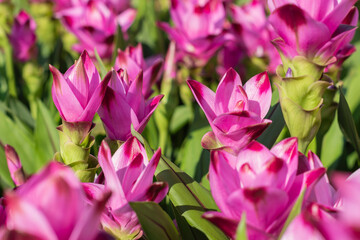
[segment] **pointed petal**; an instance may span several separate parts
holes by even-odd
[[[10,174],[11,177],[16,186],[22,185],[26,180],[26,179],[19,157],[14,148],[9,145],[5,145],[5,153],[8,167]]]
[[[6,225],[7,229],[12,230],[26,234],[42,239],[57,240],[58,238],[46,218],[41,212],[41,211],[34,206],[18,196],[12,192],[6,195],[6,200],[7,204],[6,208],[7,214]],[[26,222],[26,224],[22,223]]]
[[[247,104],[247,97],[245,92],[240,88],[239,90],[238,86],[242,86],[242,83],[239,75],[234,69],[230,68],[224,75],[219,84],[216,92],[215,101],[215,111],[217,115],[231,111],[235,111],[237,106],[240,101],[245,105]]]
[[[95,90],[89,101],[86,106],[86,107],[83,112],[79,118],[79,121],[92,121],[93,118],[95,114],[98,110],[101,104],[106,92],[108,84],[109,84],[110,78],[105,77],[103,81],[100,82],[100,83]]]
[[[111,158],[111,152],[109,147],[105,141],[102,141],[101,145],[99,149],[98,160],[103,172],[104,172],[106,182],[105,184],[106,188],[111,190],[112,192],[112,196],[110,200],[110,205],[115,209],[119,206],[123,205],[123,204],[127,203],[127,201],[121,185],[119,180],[114,169]]]
[[[152,184],[146,189],[146,190],[144,195],[137,199],[136,201],[153,201],[157,203],[161,202],[167,194],[168,190],[168,184],[165,182],[156,182]]]
[[[248,110],[257,114],[263,119],[266,115],[269,109],[271,104],[272,92],[270,81],[267,72],[264,72],[257,75],[256,75],[249,80],[248,80],[244,86],[244,88],[247,94],[248,98]]]
[[[318,49],[320,49],[326,42],[330,40],[331,34],[329,30],[326,25],[321,22],[316,21],[311,18],[307,13],[300,8],[294,5],[288,4],[290,5],[285,5],[275,10],[269,18],[270,23],[271,23],[277,32],[291,48],[296,49],[299,54],[305,56],[309,58],[313,58]]]
[[[154,112],[162,99],[165,96],[163,95],[159,95],[150,100],[150,104],[145,108],[149,109],[145,112],[149,111],[148,112],[144,117],[143,119],[139,119],[140,121],[140,123],[138,125],[134,124],[134,128],[140,133],[142,133],[142,132],[146,126],[147,123]]]
[[[53,76],[52,95],[54,102],[60,114],[63,119],[69,122],[76,122],[78,118],[83,112],[83,108],[78,100],[75,95],[70,88],[68,84],[65,80],[62,74],[53,66],[49,65],[49,68]]]
[[[215,93],[204,85],[194,80],[188,80],[187,83],[191,90],[196,100],[200,106],[203,110],[211,126],[212,121],[216,118],[215,107]]]
[[[153,177],[157,166],[160,160],[161,154],[161,149],[159,148],[154,154],[149,163],[146,167],[141,173],[131,190],[131,192],[128,196],[128,199],[132,199],[139,195],[143,194],[147,188],[151,185],[153,181]]]
[[[106,202],[107,202],[111,195],[111,192],[105,192],[100,200],[95,200],[92,206],[88,208],[86,212],[83,214],[81,216],[74,228],[70,237],[69,236],[69,240],[86,239],[94,239],[97,235],[100,230],[100,217],[105,207]]]
[[[327,25],[332,35],[339,26],[357,1],[358,0],[342,0],[333,10],[332,12],[328,14],[322,22]]]

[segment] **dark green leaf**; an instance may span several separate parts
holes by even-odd
[[[155,202],[129,202],[133,210],[134,210],[145,233],[147,238],[150,240],[156,240],[160,239],[165,240],[165,239],[174,240],[180,239],[178,232],[171,219],[167,213]]]
[[[360,160],[360,140],[357,131],[356,126],[354,121],[349,107],[344,95],[343,94],[341,88],[339,89],[340,95],[340,99],[338,111],[338,118],[339,126],[345,137],[353,146],[358,154]]]
[[[261,143],[270,149],[273,146],[285,125],[285,123],[281,109],[281,108],[279,103],[278,103],[272,107],[269,111],[269,113],[265,118],[272,120],[272,122],[269,127],[265,130],[259,138],[257,138],[257,141]]]
[[[193,115],[192,111],[189,107],[185,105],[181,105],[181,106],[176,107],[172,116],[170,123],[169,129],[171,133],[175,133],[177,132],[190,121],[193,117],[192,115]]]

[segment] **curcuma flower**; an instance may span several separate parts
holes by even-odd
[[[208,0],[204,1],[196,0],[188,0],[182,1],[176,0],[172,0],[170,12],[174,25],[173,29],[166,23],[159,23],[159,27],[168,33],[171,39],[175,42],[178,49],[177,55],[177,59],[183,61],[190,66],[204,66],[208,61],[225,41],[224,34],[222,34],[226,15],[222,0]]]
[[[74,50],[81,52],[86,49],[91,54],[89,55],[94,56],[94,49],[96,49],[100,56],[106,58],[110,58],[114,50],[114,40],[118,25],[120,26],[123,33],[126,34],[126,32],[134,20],[136,15],[136,11],[130,8],[124,9],[123,7],[128,6],[128,1],[122,1],[118,2],[114,1],[91,0],[89,1],[75,1],[68,3],[69,7],[57,12],[56,16],[61,19],[65,27],[77,37],[80,43],[74,46]],[[121,2],[126,2],[126,4],[121,4]]]
[[[52,87],[52,95],[54,103],[58,110],[63,120],[67,122],[92,122],[92,120],[101,103],[105,93],[107,85],[110,79],[101,80],[98,72],[91,60],[86,51],[84,51],[76,62],[68,69],[64,75],[60,73],[58,69],[50,65],[49,67],[54,79]]]
[[[336,56],[337,52],[348,44],[352,39],[357,21],[358,15],[357,9],[353,6],[357,0],[345,0],[339,1],[335,0],[325,1],[312,1],[300,0],[294,1],[268,0],[269,6],[272,13],[269,19],[274,28],[281,38],[273,41],[275,45],[283,56],[288,58],[292,58],[299,55],[303,56],[321,66],[325,66],[336,61]]]
[[[52,162],[39,173],[33,176],[25,183],[16,189],[5,194],[4,203],[6,216],[4,224],[0,229],[0,238],[5,240],[16,239],[45,239],[49,240],[88,239],[95,239],[100,233],[100,216],[110,195],[109,192],[105,192],[96,200],[92,201],[92,205],[88,204],[81,184],[71,169],[56,162]]]
[[[155,83],[159,79],[162,72],[162,68],[163,62],[161,58],[155,57],[146,61],[143,57],[142,45],[139,43],[136,47],[130,46],[125,49],[125,51],[118,50],[118,55],[115,61],[115,65],[114,66],[115,70],[119,70],[120,68],[125,69],[127,73],[130,81],[135,80],[139,73],[143,70],[143,87],[142,92],[145,98],[149,98],[152,93],[152,87]]]
[[[254,141],[247,146],[236,156],[230,154],[221,150],[216,150],[211,152],[211,161],[209,173],[209,177],[212,194],[221,212],[211,212],[205,213],[204,217],[218,226],[230,237],[235,237],[236,229],[239,222],[244,212],[246,216],[247,230],[249,239],[269,239],[276,238],[280,232],[296,200],[305,188],[309,187],[319,179],[326,171],[324,168],[319,168],[299,174],[297,173],[298,169],[298,155],[297,142],[296,138],[290,138],[282,141],[269,150],[264,146]]]
[[[166,196],[168,189],[167,183],[161,182],[157,182],[153,183],[153,178],[155,170],[159,162],[161,155],[160,149],[157,150],[149,162],[145,149],[135,137],[131,137],[118,149],[112,157],[110,149],[106,142],[103,141],[99,150],[99,163],[102,169],[104,178],[104,184],[92,183],[84,183],[83,186],[90,200],[96,199],[103,194],[103,192],[108,190],[112,191],[112,195],[101,218],[101,223],[104,230],[110,233],[118,239],[139,239],[142,235],[141,228],[135,213],[130,207],[129,202],[138,201],[149,201],[160,202]]]
[[[213,131],[206,134],[202,140],[202,146],[207,149],[226,148],[236,153],[244,147],[251,141],[259,136],[272,121],[263,119],[267,113],[270,106],[272,94],[270,82],[266,72],[257,75],[252,78],[243,86],[240,78],[235,70],[229,69],[222,78],[215,93],[204,85],[194,80],[188,80],[188,84],[195,98],[204,112],[208,120]]]
[[[131,125],[132,123],[136,131],[141,132],[143,131],[148,121],[158,105],[163,96],[164,95],[159,95],[153,98],[146,100],[143,94],[143,77],[142,70],[134,80],[130,81],[126,72],[122,68],[118,71],[112,70],[105,77],[104,81],[110,81],[109,85],[107,88],[104,99],[98,111],[98,113],[104,125],[108,137],[113,140],[117,140],[126,141],[131,135]]]
[[[13,50],[13,54],[16,60],[24,62],[35,56],[36,52],[36,45],[35,47],[36,39],[35,31],[36,29],[36,24],[35,22],[28,13],[22,10],[18,14],[14,19],[14,22],[9,37]]]

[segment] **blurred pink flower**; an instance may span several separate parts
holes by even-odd
[[[149,162],[145,149],[135,137],[131,137],[118,149],[112,157],[109,146],[103,141],[99,150],[98,160],[103,171],[103,175],[105,179],[104,185],[96,183],[84,183],[83,186],[90,200],[95,199],[102,195],[104,191],[109,190],[113,193],[102,215],[101,222],[104,229],[116,237],[127,239],[136,239],[142,236],[141,228],[135,213],[130,207],[129,202],[136,201],[153,201],[158,203],[166,196],[168,189],[167,183],[157,182],[153,183],[153,178],[155,170],[159,162],[161,155],[160,149],[157,150]]]
[[[16,187],[22,185],[25,181],[26,180],[24,172],[19,157],[14,148],[9,145],[5,145],[5,152],[7,164],[9,171],[11,177]]]
[[[266,72],[257,75],[252,78],[243,86],[240,78],[235,70],[229,69],[221,80],[215,93],[204,85],[194,80],[188,80],[188,84],[195,98],[200,106],[203,110],[208,120],[213,131],[206,134],[202,140],[202,146],[207,149],[223,148],[224,147],[231,149],[235,154],[250,142],[258,137],[272,121],[263,119],[267,113],[270,106],[272,94],[270,82]]]
[[[69,6],[56,12],[56,16],[61,19],[65,27],[77,37],[80,43],[74,46],[74,49],[80,52],[86,49],[91,54],[89,55],[94,56],[94,49],[96,49],[100,56],[106,58],[111,57],[114,50],[114,40],[118,25],[120,26],[123,33],[126,34],[126,32],[134,20],[136,15],[136,10],[129,8],[124,8],[129,5],[129,1],[121,1],[87,0],[89,1],[81,0],[75,0],[71,1],[64,1]]]
[[[36,37],[35,32],[36,28],[36,24],[29,14],[22,10],[18,14],[15,18],[9,37],[15,59],[23,62],[35,57],[36,53]]]
[[[86,196],[79,181],[71,169],[56,162],[52,162],[37,174],[33,175],[28,181],[13,191],[6,193],[4,199],[5,203],[6,219],[2,229],[0,232],[1,239],[45,239],[49,240],[88,239],[95,239],[100,232],[100,216],[110,195],[109,192],[105,192],[99,199],[92,202],[92,206],[86,203]]]
[[[118,51],[118,55],[115,61],[115,67],[114,65],[115,70],[119,70],[120,68],[125,69],[127,73],[130,81],[135,80],[139,73],[143,70],[143,85],[142,92],[145,98],[149,98],[152,93],[152,87],[159,79],[162,72],[162,68],[163,62],[160,57],[155,57],[146,61],[143,57],[142,45],[139,44],[135,47],[129,46],[123,51],[119,49]]]
[[[306,187],[307,188],[319,179],[325,172],[325,168],[319,168],[299,174],[297,174],[298,155],[297,142],[296,138],[290,138],[282,141],[269,150],[264,146],[254,141],[246,147],[236,156],[230,154],[221,150],[216,150],[211,152],[211,161],[209,173],[209,177],[212,194],[221,212],[208,212],[204,216],[223,230],[229,237],[235,237],[236,229],[243,213],[246,213],[246,220],[249,239],[269,239],[274,238],[279,234],[286,219],[291,210],[293,205],[298,197]]]
[[[327,1],[318,1],[294,0],[290,1],[276,0],[269,0],[268,3],[272,13],[269,18],[272,25],[280,37],[273,41],[279,51],[287,57],[291,58],[297,55],[304,56],[318,64],[325,66],[336,61],[336,56],[339,51],[349,43],[354,35],[355,27],[358,20],[358,10],[353,6],[357,0],[347,0],[339,1],[335,0]]]
[[[178,49],[177,56],[178,60],[182,60],[188,65],[192,67],[204,66],[208,61],[225,41],[225,36],[223,33],[223,27],[226,15],[222,1],[218,0],[208,0],[204,1],[196,0],[172,0],[170,12],[174,25],[173,29],[168,23],[159,23],[158,26],[168,33],[170,38],[175,42]]]
[[[108,73],[103,81],[110,81],[109,85],[106,90],[105,96],[101,105],[98,111],[98,113],[104,125],[108,137],[113,140],[117,140],[126,141],[131,135],[131,124],[133,124],[135,130],[141,133],[144,129],[151,116],[157,107],[163,96],[162,94],[150,99],[146,99],[143,94],[143,75],[141,70],[134,80],[130,81],[126,72],[121,68],[117,73],[114,69]]]

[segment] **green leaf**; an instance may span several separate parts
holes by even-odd
[[[218,209],[209,191],[203,187],[175,165],[164,157],[162,157],[157,168],[155,175],[158,180],[166,182],[169,184],[169,197],[174,206],[187,221],[191,226],[201,231],[210,239],[227,239],[224,233],[219,229],[208,221],[201,217],[204,212],[211,210],[216,210]]]
[[[355,148],[360,160],[360,141],[359,136],[357,132],[356,126],[354,121],[348,104],[342,92],[341,88],[339,89],[340,95],[340,100],[338,110],[338,118],[339,126],[345,137],[353,146]]]
[[[239,224],[237,228],[236,236],[236,240],[246,240],[248,239],[247,235],[246,226],[246,216],[245,212],[243,212],[240,223]]]
[[[112,57],[112,62],[114,65],[117,56],[118,54],[118,49],[124,49],[126,48],[126,44],[122,30],[120,25],[117,25],[117,31],[116,33],[114,43],[115,41],[115,46],[114,51]]]
[[[37,102],[37,114],[36,125],[34,135],[34,139],[36,147],[36,151],[41,165],[43,165],[52,159],[54,154],[59,150],[59,136],[57,131],[56,126],[50,113],[44,104],[39,100]]]
[[[201,231],[211,240],[228,239],[224,233],[214,225],[202,217],[203,213],[212,210],[217,212],[218,208],[212,197],[211,193],[179,168],[165,157],[162,155],[155,173],[155,177],[160,181],[167,182],[169,186],[169,197],[172,203],[177,210],[187,221],[191,226]],[[147,142],[132,126],[131,129],[133,136],[137,137],[139,141],[143,143],[148,155],[150,151],[154,153]]]
[[[151,240],[165,239],[174,240],[180,239],[179,234],[173,222],[169,216],[157,203],[153,202],[130,202],[130,205],[135,212],[144,231],[148,239]]]
[[[235,0],[235,4],[239,6],[241,6],[249,3],[251,0]]]
[[[269,114],[264,118],[272,120],[272,122],[268,128],[262,133],[260,137],[257,138],[257,141],[261,143],[270,149],[273,146],[285,125],[285,123],[280,105],[278,102],[277,104],[272,107],[269,111]]]
[[[193,118],[193,114],[191,110],[188,106],[184,105],[180,105],[182,106],[177,106],[174,111],[173,115],[171,119],[169,129],[172,134],[176,133],[177,132],[183,127]]]
[[[305,193],[306,189],[305,188],[301,194],[300,194],[295,203],[288,217],[280,234],[279,240],[281,237],[285,232],[287,228],[290,224],[295,218],[297,216],[301,213],[301,209]]]
[[[0,140],[4,144],[8,144],[12,146],[17,152],[23,165],[25,172],[29,174],[33,173],[37,170],[39,165],[37,162],[38,160],[34,151],[35,146],[32,133],[23,125],[21,121],[14,121],[11,119],[4,113],[0,111]]]
[[[95,56],[99,66],[100,71],[100,75],[102,79],[106,76],[107,72],[106,68],[103,62],[96,49],[94,49]]]

